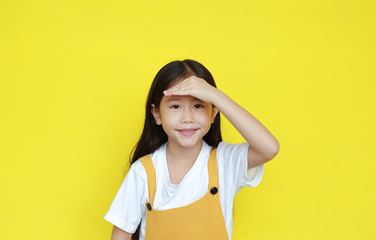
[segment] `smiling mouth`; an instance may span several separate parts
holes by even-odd
[[[178,130],[179,133],[184,136],[191,136],[197,132],[197,129],[181,129],[183,130]]]

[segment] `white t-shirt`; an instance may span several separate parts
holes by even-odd
[[[185,206],[203,197],[208,192],[208,171],[207,164],[211,148],[204,140],[202,148],[193,166],[178,185],[172,184],[169,179],[169,175],[166,158],[166,143],[150,155],[156,172],[156,191],[153,206],[154,209],[163,210]],[[264,164],[258,166],[247,171],[247,163],[248,143],[232,144],[222,142],[218,144],[217,153],[218,180],[221,206],[225,221],[228,235],[230,240],[232,235],[233,219],[233,203],[235,194],[244,186],[255,187],[261,182],[264,169]],[[141,220],[140,235],[140,240],[144,239],[146,220],[146,210],[145,203],[149,200],[147,174],[141,162],[138,160],[132,164],[130,169],[120,187],[104,219],[123,230],[134,234]]]

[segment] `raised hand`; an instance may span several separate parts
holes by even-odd
[[[189,95],[197,98],[201,100],[215,105],[232,124],[250,145],[248,152],[248,168],[252,168],[270,160],[279,152],[279,144],[277,140],[256,118],[221,91],[207,83],[204,79],[199,78],[194,75],[183,80],[172,87],[164,91],[164,96],[183,95]]]
[[[179,95],[182,96],[187,95],[195,97],[203,101],[208,102],[214,104],[214,98],[215,94],[218,94],[219,90],[209,84],[203,79],[195,76],[191,76],[183,80],[172,87],[164,91],[164,95],[167,96]]]

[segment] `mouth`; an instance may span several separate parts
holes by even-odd
[[[179,132],[179,133],[184,136],[191,136],[196,133],[198,129],[182,129],[177,131]]]

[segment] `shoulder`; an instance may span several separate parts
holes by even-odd
[[[138,177],[138,178],[145,179],[147,178],[146,172],[144,167],[139,158],[138,160],[133,163],[130,167],[128,174],[132,174]]]
[[[248,148],[249,144],[246,142],[234,144],[228,142],[222,141],[218,144],[218,148],[232,148],[236,147],[235,148],[247,146]]]
[[[226,158],[241,155],[246,155],[248,152],[249,145],[247,142],[235,144],[233,144],[226,142],[223,141],[219,143],[217,149],[217,157],[222,158],[220,157],[224,157]]]
[[[134,162],[131,166],[129,171],[131,171],[138,175],[139,176],[145,179],[147,178],[147,174],[144,166],[142,162],[141,163],[141,159],[147,156],[149,156],[150,157],[155,169],[157,160],[163,157],[164,150],[166,145],[166,143],[165,143],[156,150],[155,151],[140,158]]]

